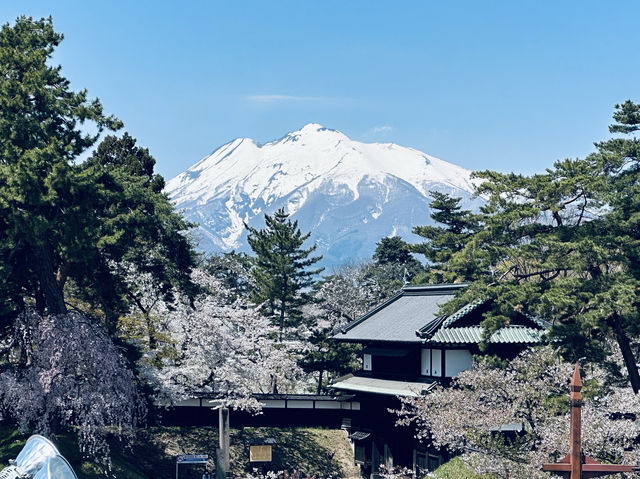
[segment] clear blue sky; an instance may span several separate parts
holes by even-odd
[[[52,15],[56,29],[66,36],[55,57],[75,88],[87,88],[91,96],[101,98],[106,110],[124,121],[127,130],[156,157],[158,171],[170,178],[234,137],[250,137],[262,142],[279,137],[310,122],[321,123],[362,141],[390,141],[413,147],[468,168],[531,173],[541,171],[560,158],[582,156],[592,150],[592,143],[606,137],[613,104],[629,98],[640,102],[639,2],[541,1],[306,1],[133,1],[7,1],[0,2],[0,21],[12,22],[20,13],[36,17]]]

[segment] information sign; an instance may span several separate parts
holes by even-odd
[[[250,462],[272,462],[272,445],[250,445]]]
[[[206,464],[208,461],[208,455],[204,454],[187,454],[185,455],[181,455],[177,456],[176,462],[179,464]]]

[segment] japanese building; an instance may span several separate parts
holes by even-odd
[[[353,443],[356,463],[360,464],[363,475],[375,477],[380,464],[432,470],[448,459],[447,454],[417,441],[411,428],[396,426],[396,415],[389,411],[399,409],[401,404],[399,397],[426,394],[438,383],[446,385],[460,372],[472,367],[472,355],[489,354],[511,359],[529,345],[539,343],[548,323],[514,311],[509,323],[491,336],[487,350],[480,351],[483,315],[492,305],[487,301],[477,301],[448,316],[439,315],[440,306],[451,300],[467,284],[445,284],[406,287],[394,297],[346,326],[332,338],[337,341],[362,344],[362,369],[355,374],[339,378],[332,385],[335,390],[350,393],[359,404],[360,409],[352,412],[344,427],[348,430]]]

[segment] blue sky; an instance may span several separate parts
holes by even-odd
[[[267,1],[203,2],[133,1],[19,1],[0,2],[0,21],[12,22],[20,13],[36,17],[52,15],[56,29],[66,36],[55,57],[75,88],[87,88],[91,96],[101,98],[106,110],[124,120],[126,129],[157,158],[157,170],[169,179],[232,138],[248,136],[264,143],[313,121],[363,141],[390,141],[415,148],[470,169],[490,169],[528,173],[539,172],[560,158],[582,156],[591,151],[593,142],[606,138],[613,105],[628,98],[640,101],[638,26],[640,2],[474,1]]]

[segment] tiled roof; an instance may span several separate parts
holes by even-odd
[[[441,305],[452,299],[457,291],[466,286],[464,283],[454,285],[435,285],[419,287],[406,287],[397,295],[357,320],[345,326],[333,339],[344,341],[356,341],[406,342],[421,343],[422,339],[416,335],[416,331],[436,319]]]
[[[436,332],[427,342],[430,344],[461,344],[478,343],[482,341],[483,326],[471,326],[470,327],[448,328],[443,327]],[[537,343],[541,341],[544,330],[522,326],[510,325],[512,326],[506,326],[495,332],[490,339],[489,343]]]
[[[452,299],[467,284],[444,284],[436,285],[405,287],[400,293],[355,321],[348,324],[332,337],[337,340],[350,342],[379,343],[399,342],[425,344],[476,344],[482,342],[481,314],[470,314],[487,304],[489,299],[478,300],[468,304],[449,316],[438,316],[441,305]],[[520,314],[518,324],[511,324],[500,329],[493,335],[489,342],[494,343],[513,343],[528,344],[541,342],[544,331],[550,326],[547,322],[538,318]]]
[[[451,325],[456,321],[461,318],[465,316],[487,302],[486,298],[485,300],[477,300],[464,306],[457,311],[451,315],[447,317],[442,326],[445,328]]]

